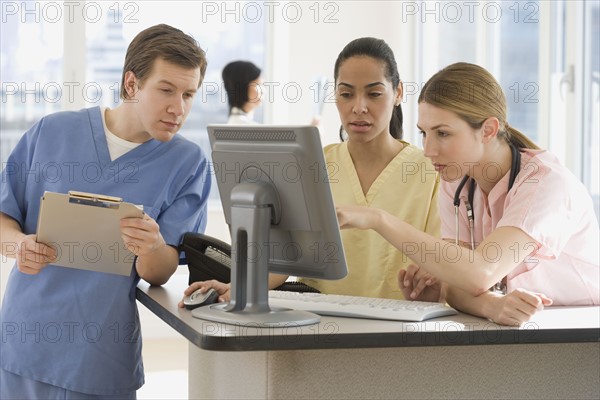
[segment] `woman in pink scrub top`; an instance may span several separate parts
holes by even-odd
[[[416,229],[382,210],[352,206],[338,206],[338,219],[342,228],[374,229],[415,262],[400,279],[400,285],[413,290],[411,297],[417,300],[433,289],[432,284],[438,280],[444,282],[447,302],[461,311],[487,318],[500,324],[517,325],[527,321],[538,311],[549,305],[596,305],[600,304],[599,271],[599,228],[589,193],[579,180],[550,153],[540,149],[523,134],[507,123],[505,96],[499,84],[489,72],[475,64],[455,63],[438,72],[424,86],[419,98],[418,127],[423,136],[424,151],[442,178],[439,201],[441,222],[441,240]]]

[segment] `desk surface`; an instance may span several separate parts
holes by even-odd
[[[178,308],[177,304],[182,299],[184,290],[187,286],[187,275],[175,275],[164,286],[151,286],[142,280],[137,287],[137,299],[144,305],[191,342],[203,349],[226,351],[274,350],[365,348],[502,344],[600,342],[600,307],[551,307],[535,315],[531,321],[518,328],[501,326],[487,320],[464,314],[437,318],[422,322],[399,322],[322,316],[320,324],[304,326],[291,325],[283,328],[246,327],[202,320],[192,317],[191,311]]]

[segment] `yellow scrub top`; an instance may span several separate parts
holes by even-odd
[[[440,224],[437,199],[438,185],[438,176],[430,162],[419,148],[404,142],[405,147],[386,167],[373,183],[365,197],[352,160],[348,151],[347,142],[327,146],[324,150],[335,205],[359,205],[383,209],[417,228],[439,238]],[[346,229],[341,232],[349,272],[347,276],[340,280],[325,280],[302,278],[301,281],[319,290],[323,293],[401,299],[405,298],[397,284],[397,272],[412,263],[410,259],[373,230]]]

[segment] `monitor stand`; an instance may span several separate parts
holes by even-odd
[[[232,238],[231,287],[231,299],[229,303],[214,304],[194,309],[191,314],[196,318],[236,325],[258,327],[282,327],[314,324],[320,322],[320,316],[309,312],[276,307],[270,308],[268,302],[268,286],[269,234],[271,225],[279,223],[281,212],[278,195],[274,186],[268,179],[251,182],[241,182],[234,187],[231,193],[231,234]]]

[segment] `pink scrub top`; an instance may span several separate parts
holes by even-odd
[[[522,248],[517,244],[501,251],[513,251],[516,257],[522,257],[522,251],[530,255],[507,276],[507,292],[520,288],[544,294],[551,298],[555,305],[596,305],[600,304],[599,229],[598,222],[589,193],[582,183],[549,152],[541,150],[521,149],[521,169],[511,190],[507,193],[509,172],[502,178],[487,195],[477,187],[475,191],[473,203],[475,226],[474,238],[476,247],[494,230],[502,226],[517,227],[531,237],[531,243]],[[456,235],[453,199],[459,181],[451,182],[441,181],[439,198],[442,238],[454,242]],[[459,208],[459,240],[470,244],[470,233],[463,200]],[[497,246],[491,245],[483,250],[485,256],[492,260],[500,250]],[[466,198],[468,183],[461,192],[461,198]],[[492,175],[495,169],[491,168],[487,172]]]

